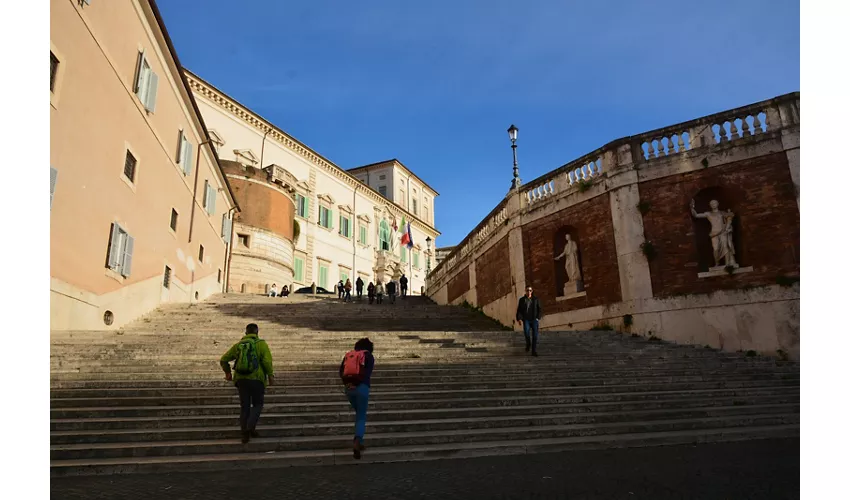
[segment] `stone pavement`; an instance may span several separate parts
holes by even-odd
[[[298,467],[225,472],[195,472],[51,478],[51,499],[159,499],[200,499],[215,498],[238,499],[400,499],[418,498],[463,499],[696,499],[791,499],[800,497],[799,438],[709,444],[581,451],[513,456],[493,456],[479,458],[323,467]]]

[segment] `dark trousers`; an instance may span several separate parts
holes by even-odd
[[[265,384],[261,381],[255,380],[243,380],[236,381],[236,385],[239,394],[241,411],[240,414],[240,426],[243,432],[248,431],[252,431],[256,428],[264,403]]]
[[[407,295],[407,291],[408,291],[406,286],[402,287],[401,288],[401,292],[402,298],[406,297]]]
[[[362,298],[363,292],[362,288],[358,289],[357,290],[357,296],[358,300],[361,300]]]
[[[527,320],[523,319],[523,332],[526,340],[526,344],[531,344],[533,353],[537,351],[538,337],[539,320],[536,319],[532,320]]]
[[[369,302],[369,304],[372,304],[374,301],[375,297],[374,295],[370,295],[368,296]]]

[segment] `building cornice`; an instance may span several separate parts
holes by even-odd
[[[387,160],[357,167],[347,170],[350,173],[357,173],[371,171],[383,168],[390,165],[399,167],[404,173],[418,181],[423,187],[428,189],[433,197],[439,196],[439,193],[410,169],[403,164],[400,160],[394,158],[394,159]]]
[[[358,187],[361,192],[375,203],[390,206],[396,211],[402,212],[420,230],[437,236],[441,234],[437,229],[383,196],[341,168],[298,141],[271,123],[188,70],[184,68],[183,70],[191,90],[262,133],[268,132],[268,138],[276,141],[308,162],[321,168],[352,188]]]

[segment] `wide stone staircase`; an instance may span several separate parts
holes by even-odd
[[[725,353],[698,346],[679,346],[616,332],[541,332],[540,358],[526,355],[522,333],[508,331],[481,314],[462,307],[437,306],[421,296],[378,305],[296,295],[283,299],[229,294],[193,305],[169,305],[119,331],[52,332],[51,345],[51,472],[53,476],[354,463],[350,450],[354,419],[337,376],[339,361],[357,339],[368,336],[375,344],[376,363],[367,423],[366,451],[361,462],[415,460],[584,449],[709,442],[799,436],[799,364],[738,353]],[[268,388],[258,431],[262,436],[242,445],[238,425],[238,398],[234,386],[225,381],[217,360],[254,321],[273,352],[277,385]]]

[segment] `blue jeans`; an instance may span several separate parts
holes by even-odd
[[[365,434],[366,420],[366,416],[369,397],[370,387],[365,384],[360,384],[355,388],[346,391],[347,397],[356,414],[355,425],[355,437],[358,438],[359,442],[363,444],[363,438]]]
[[[536,352],[537,349],[539,329],[539,320],[535,319],[536,320],[523,320],[523,331],[527,344],[531,342],[533,352]]]

